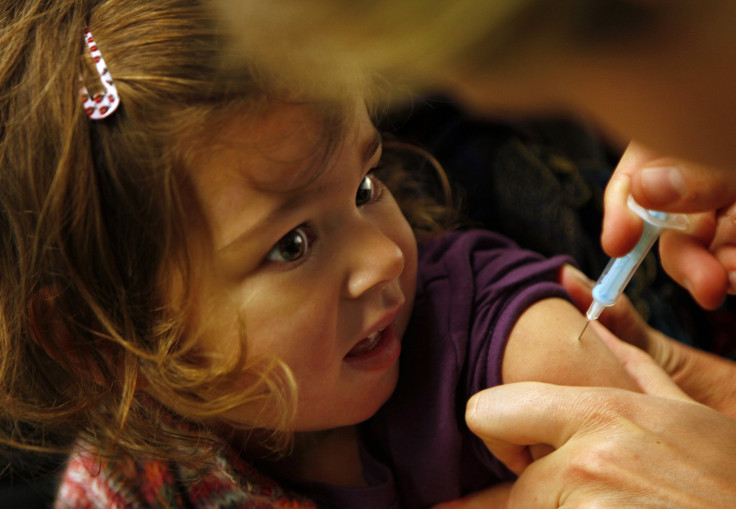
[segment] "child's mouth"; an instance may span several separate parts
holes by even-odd
[[[380,343],[382,334],[385,329],[380,330],[375,332],[365,339],[356,344],[346,356],[348,358],[360,356],[365,354],[372,350]]]
[[[401,342],[399,336],[393,323],[382,329],[378,330],[356,344],[344,357],[344,361],[349,364],[352,368],[357,369],[371,371],[382,370],[387,369],[397,361],[401,350]]]

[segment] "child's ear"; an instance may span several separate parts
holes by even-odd
[[[106,385],[102,373],[92,360],[83,353],[74,341],[71,332],[59,313],[57,302],[62,293],[53,287],[44,287],[36,295],[29,304],[29,331],[32,338],[45,352],[51,359],[77,376],[90,378],[99,385]]]

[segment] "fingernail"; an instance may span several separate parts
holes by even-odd
[[[666,204],[677,200],[684,196],[686,189],[686,184],[682,175],[678,169],[674,167],[651,167],[642,170],[640,175],[644,193],[649,200],[655,204]]]

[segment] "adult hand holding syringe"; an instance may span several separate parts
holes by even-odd
[[[640,239],[632,250],[625,256],[611,259],[603,271],[592,291],[593,300],[586,314],[588,320],[579,337],[585,332],[590,321],[597,319],[605,308],[613,305],[621,294],[646,255],[661,233],[664,228],[685,229],[688,223],[687,216],[680,214],[673,214],[645,209],[638,204],[629,195],[628,202],[629,208],[636,212],[644,221],[643,229]]]

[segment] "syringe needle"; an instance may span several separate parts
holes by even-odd
[[[585,325],[583,329],[578,337],[578,341],[580,341],[583,335],[587,329],[591,321],[592,320],[587,320]]]

